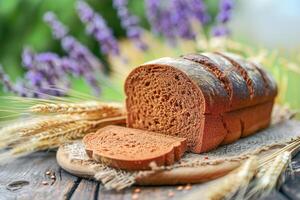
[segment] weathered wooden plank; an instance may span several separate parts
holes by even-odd
[[[194,184],[190,190],[184,190],[185,186],[168,186],[146,187],[133,187],[120,192],[114,191],[108,191],[103,188],[104,187],[100,185],[100,189],[98,195],[98,200],[104,200],[102,199],[113,200],[129,200],[133,199],[154,200],[167,200],[171,199],[175,200],[184,199],[184,198],[188,193],[196,190],[200,186],[195,185]],[[139,192],[135,192],[137,188],[141,191]]]
[[[55,156],[55,152],[39,152],[30,155],[23,158],[18,159],[6,165],[0,166],[0,191],[1,195],[0,199],[4,197],[8,200],[13,199],[63,199],[65,195],[69,192],[75,183],[77,178],[65,172],[60,169],[56,162]],[[7,185],[15,181],[27,181],[30,183],[24,186],[17,190],[11,191],[7,189]],[[56,179],[54,182],[49,176],[44,173],[50,170],[55,173]],[[43,184],[44,181],[47,181],[48,185]]]
[[[109,191],[104,188],[103,185],[100,184],[98,189],[98,193],[95,199],[100,200],[131,200],[131,189],[127,189],[120,191]]]
[[[88,200],[94,200],[96,197],[98,193],[99,183],[95,181],[84,179],[82,179],[79,184],[78,186],[72,195],[70,199],[73,200],[83,200],[81,199]]]
[[[292,163],[292,167],[294,172],[293,175],[290,175],[286,177],[286,180],[282,186],[281,185],[280,191],[286,196],[291,199],[299,200],[300,198],[300,152],[293,158]]]
[[[278,191],[275,190],[273,191],[266,197],[262,198],[262,200],[290,200],[283,195],[285,194],[283,194]]]

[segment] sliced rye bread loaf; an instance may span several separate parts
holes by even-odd
[[[125,84],[127,115],[127,124],[129,127],[163,133],[169,135],[187,138],[188,146],[188,150],[197,153],[208,151],[217,147],[221,144],[226,144],[235,141],[241,137],[247,136],[269,125],[274,99],[277,93],[277,88],[274,79],[266,72],[256,64],[245,60],[233,54],[223,53],[207,53],[203,54],[191,54],[178,58],[162,58],[146,63],[132,71],[127,78]]]
[[[139,170],[150,169],[150,163],[154,161],[157,166],[170,165],[179,160],[183,155],[187,148],[187,144],[186,139],[182,138],[174,137],[163,134],[155,133],[147,131],[111,125],[100,129],[95,133],[90,133],[83,138],[83,142],[87,153],[90,158],[116,168],[128,170]]]

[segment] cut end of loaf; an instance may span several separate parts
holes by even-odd
[[[125,88],[127,96],[126,102],[127,108],[130,111],[127,119],[127,123],[129,127],[164,133],[172,136],[186,138],[188,139],[188,147],[191,148],[195,145],[195,141],[197,141],[201,127],[201,114],[204,110],[201,107],[203,99],[199,90],[197,90],[196,85],[183,73],[175,68],[165,65],[156,65],[152,65],[142,66],[133,71],[126,82]]]
[[[100,129],[95,133],[88,134],[82,139],[85,146],[88,156],[95,160],[116,168],[128,170],[139,170],[150,169],[150,163],[154,163],[158,166],[166,165],[170,165],[181,158],[186,150],[186,139],[173,137],[162,134],[146,131],[135,129],[116,126],[107,126],[107,127]]]

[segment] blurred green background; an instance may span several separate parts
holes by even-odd
[[[21,54],[23,47],[29,46],[37,52],[53,51],[61,55],[64,55],[59,42],[53,39],[49,28],[43,21],[43,14],[50,10],[55,12],[61,21],[69,27],[70,33],[83,43],[88,46],[93,53],[99,57],[106,63],[109,63],[108,58],[103,57],[99,51],[99,47],[93,38],[86,35],[84,26],[79,20],[75,10],[75,0],[61,0],[57,1],[49,0],[0,0],[0,62],[4,67],[5,71],[14,79],[23,75],[24,70],[21,66]],[[258,54],[266,51],[267,59],[265,63],[277,80],[282,91],[279,103],[285,103],[295,109],[300,109],[300,91],[299,87],[300,83],[299,51],[300,43],[294,42],[298,49],[295,51],[288,51],[288,54],[280,45],[276,49],[276,44],[270,47],[266,43],[266,47],[260,42],[256,42],[250,35],[246,36],[239,33],[248,32],[243,25],[248,21],[245,17],[245,5],[248,10],[252,7],[249,4],[239,0],[235,7],[236,16],[233,20],[232,27],[233,32],[232,37],[233,40],[255,47],[251,55]],[[115,35],[120,39],[124,38],[125,34],[121,26],[115,10],[113,9],[111,0],[91,0],[86,1],[105,18],[108,24],[113,30]],[[140,0],[130,0],[129,5],[130,11],[140,17],[140,25],[146,29],[150,28],[145,16],[144,1]],[[122,92],[116,93],[109,88],[105,88],[104,99],[120,100],[123,96]],[[214,17],[218,10],[218,0],[206,1],[210,14]],[[75,89],[88,93],[89,90],[83,80],[74,80]],[[253,21],[257,21],[254,10],[250,16],[252,15]],[[209,36],[207,27],[204,31],[206,36]],[[291,4],[296,2],[290,0],[285,3]],[[269,22],[264,22],[272,24],[272,17]],[[118,86],[121,92],[123,87]],[[179,55],[183,51],[177,51]],[[249,29],[254,28],[248,26]],[[244,52],[248,52],[246,48]],[[280,31],[279,27],[276,28]]]

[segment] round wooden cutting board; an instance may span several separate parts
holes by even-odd
[[[222,176],[226,174],[240,165],[241,161],[228,161],[215,165],[208,165],[196,167],[181,167],[162,171],[151,174],[146,176],[142,176],[135,180],[136,184],[143,185],[169,185],[191,183],[196,183],[203,182],[217,178]],[[57,162],[62,168],[70,173],[80,177],[89,178],[93,178],[96,172],[94,164],[83,160],[80,162],[79,160],[75,161],[70,158],[70,152],[67,151],[66,148],[60,147],[57,153]]]
[[[142,176],[135,180],[136,184],[143,185],[170,185],[177,184],[194,183],[205,182],[222,176],[226,174],[236,168],[241,164],[241,161],[226,161],[216,165],[207,165],[195,167],[180,167],[172,169],[162,171],[151,174],[146,176]],[[57,162],[62,168],[70,173],[80,177],[89,178],[93,178],[96,172],[94,164],[90,162],[86,162],[85,158],[81,160],[73,160],[70,155],[70,153],[66,148],[60,147],[57,152]]]

